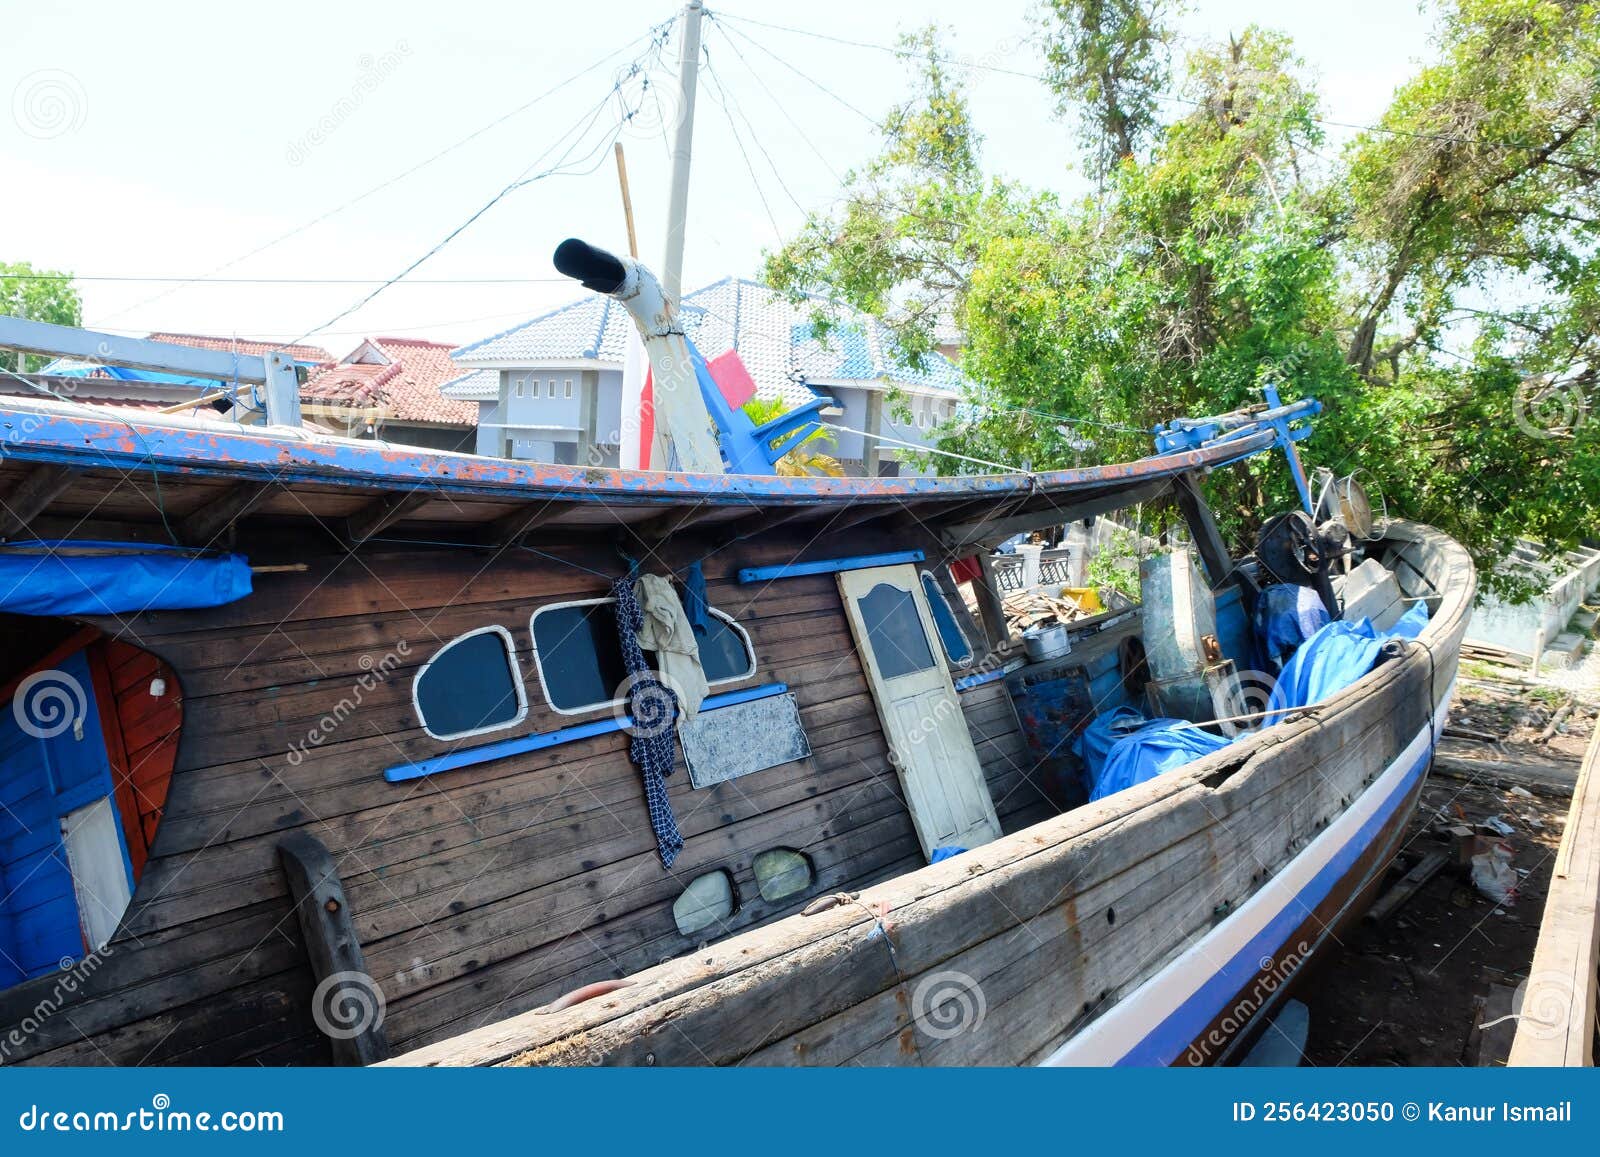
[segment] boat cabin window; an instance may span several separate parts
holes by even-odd
[[[761,897],[768,902],[777,902],[802,893],[809,889],[814,881],[814,873],[810,860],[802,854],[786,847],[762,851],[754,858],[753,871]]]
[[[889,679],[929,669],[934,665],[925,630],[913,594],[888,583],[880,583],[858,601],[859,614],[866,629],[871,649],[882,678]]]
[[[727,871],[718,869],[695,878],[683,891],[673,905],[673,916],[680,935],[689,936],[728,919],[737,911],[737,897],[731,877]]]
[[[947,659],[951,666],[962,669],[968,666],[973,662],[973,651],[944,593],[934,575],[927,571],[921,571],[923,589]]]
[[[527,716],[527,702],[510,632],[500,626],[487,626],[459,636],[434,655],[420,670],[413,683],[414,708],[426,732],[435,739],[456,739],[512,726]]]
[[[626,679],[616,624],[615,599],[606,598],[553,604],[534,612],[530,626],[534,647],[534,662],[549,705],[557,712],[575,714],[620,703],[617,692]],[[706,631],[699,639],[700,658],[709,685],[744,680],[754,675],[756,667],[752,647],[744,629],[724,613],[711,608]]]

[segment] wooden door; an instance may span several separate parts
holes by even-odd
[[[838,580],[848,618],[924,854],[929,857],[940,847],[971,848],[997,838],[1002,832],[949,674],[939,654],[936,628],[915,568],[909,564],[841,572]]]

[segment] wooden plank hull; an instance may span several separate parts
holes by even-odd
[[[1393,526],[1390,551],[1407,555],[1414,575],[1400,578],[1407,595],[1430,598],[1433,616],[1423,638],[1317,709],[1173,773],[1030,827],[943,863],[879,884],[814,915],[791,917],[638,975],[632,986],[562,1012],[521,1016],[403,1056],[400,1064],[1195,1064],[1233,1060],[1306,966],[1369,901],[1416,805],[1449,700],[1475,583],[1465,551],[1425,527]]]

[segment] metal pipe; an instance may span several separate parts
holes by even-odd
[[[688,342],[668,296],[652,271],[635,260],[618,256],[572,237],[559,244],[553,258],[557,270],[595,291],[615,298],[630,314],[643,339],[651,367],[655,441],[650,462],[657,468],[695,473],[721,474],[724,470],[715,429],[704,400]]]

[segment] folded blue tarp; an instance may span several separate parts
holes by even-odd
[[[1132,708],[1122,707],[1097,717],[1074,744],[1074,750],[1085,761],[1093,801],[1149,780],[1227,745],[1230,741],[1179,719],[1146,719]]]
[[[1415,638],[1428,623],[1427,604],[1415,603],[1387,632],[1375,629],[1369,620],[1331,622],[1316,632],[1299,647],[1285,665],[1270,695],[1267,708],[1271,711],[1320,703],[1361,678],[1374,667],[1386,642],[1391,638]],[[1268,724],[1280,721],[1281,717],[1268,715]]]
[[[37,616],[114,614],[156,610],[193,609],[224,605],[251,594],[253,577],[246,557],[235,554],[213,554],[156,545],[74,541],[35,541],[11,544],[0,550],[0,611]]]

